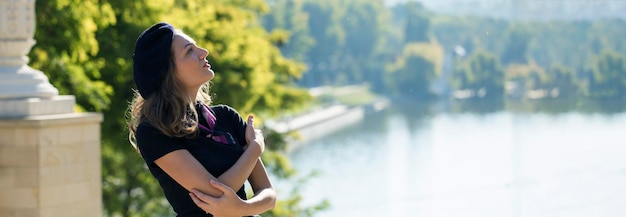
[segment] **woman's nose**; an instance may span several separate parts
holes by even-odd
[[[209,52],[207,52],[209,51],[203,48],[199,48],[200,52],[200,57],[201,59],[205,59],[208,55]]]

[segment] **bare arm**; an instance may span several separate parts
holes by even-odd
[[[246,201],[249,205],[249,212],[245,215],[260,214],[274,208],[276,201],[276,193],[274,189],[261,159],[259,158],[248,180],[249,180],[254,192],[255,193],[253,197]]]
[[[276,198],[276,194],[274,190],[261,160],[259,158],[250,176],[249,180],[255,193],[253,197],[247,200],[236,200],[232,198],[238,198],[234,191],[224,184],[213,182],[210,183],[222,191],[223,195],[219,197],[212,197],[194,189],[190,195],[195,203],[206,212],[211,213],[216,216],[244,216],[260,214],[271,209],[275,206]]]

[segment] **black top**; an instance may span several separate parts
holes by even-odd
[[[210,173],[216,177],[220,176],[232,166],[244,152],[243,146],[246,144],[245,135],[246,122],[242,118],[233,108],[225,105],[218,105],[216,106],[211,106],[211,111],[216,117],[215,127],[214,131],[231,134],[237,144],[224,144],[205,137],[203,132],[196,138],[192,139],[169,137],[165,135],[148,123],[142,121],[137,128],[136,135],[137,146],[151,173],[158,181],[167,199],[179,217],[204,217],[213,215],[207,214],[196,205],[192,200],[187,190],[179,184],[153,162],[166,154],[179,149],[187,149],[205,168]],[[238,197],[246,200],[246,196],[243,185],[237,192]],[[200,124],[207,126],[207,122],[200,111],[198,111]]]

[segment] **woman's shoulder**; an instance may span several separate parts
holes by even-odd
[[[166,134],[150,123],[146,121],[143,121],[138,124],[136,131],[136,137],[137,139],[142,138],[151,140],[154,139],[159,139],[170,138],[170,136],[167,136]],[[173,139],[177,139],[175,138],[171,137]]]
[[[148,122],[144,121],[143,121],[138,124],[136,131],[136,135],[135,135],[138,140],[144,140],[157,137],[165,137],[165,135],[161,132],[158,129]]]
[[[244,120],[240,114],[233,108],[227,105],[223,105],[219,104],[221,105],[217,105],[211,106],[211,107],[218,121],[218,125],[220,125],[234,130],[245,129],[246,124]]]
[[[222,104],[217,104],[219,105],[214,105],[210,106],[216,115],[217,116],[225,115],[230,116],[240,116],[238,112],[235,109],[228,105]]]
[[[153,125],[146,121],[142,121],[138,124],[137,128],[137,132],[146,132],[159,131]]]

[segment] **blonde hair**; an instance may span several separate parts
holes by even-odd
[[[175,62],[173,56],[174,51],[172,51],[172,56],[170,56],[170,66],[160,87],[145,100],[135,89],[133,100],[130,102],[127,114],[127,123],[129,131],[129,140],[135,150],[139,151],[136,141],[136,133],[138,125],[142,122],[147,122],[166,136],[173,137],[181,137],[192,138],[197,136],[198,115],[195,109],[195,102],[200,101],[208,106],[211,102],[211,98],[209,95],[209,82],[202,85],[197,94],[196,99],[190,99],[182,87],[182,85],[175,75]],[[184,34],[180,30],[179,34]]]

